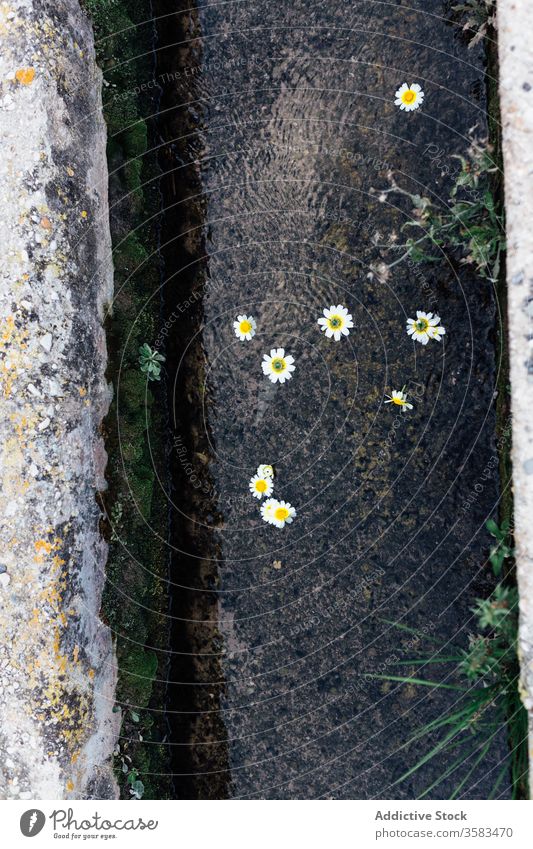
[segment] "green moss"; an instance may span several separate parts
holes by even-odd
[[[118,691],[118,698],[124,705],[129,705],[134,709],[146,708],[150,701],[152,690],[152,682],[157,672],[158,662],[156,655],[139,647],[135,647],[124,657],[121,669],[121,676]]]
[[[130,798],[122,760],[137,770],[145,786],[145,798],[166,798],[170,791],[164,780],[153,779],[148,776],[168,773],[166,746],[159,743],[166,730],[161,709],[164,698],[164,684],[156,681],[158,663],[166,649],[168,600],[166,595],[167,563],[164,541],[167,537],[165,497],[154,481],[164,475],[165,428],[158,387],[152,389],[138,368],[139,346],[144,343],[152,344],[158,328],[160,271],[158,256],[157,215],[160,203],[157,186],[158,166],[156,155],[147,151],[157,145],[144,116],[155,113],[154,91],[143,90],[143,84],[153,77],[153,32],[149,0],[84,0],[84,5],[93,21],[98,62],[104,73],[104,116],[107,124],[115,298],[107,325],[109,360],[108,378],[114,383],[115,395],[105,426],[106,447],[108,452],[108,489],[103,499],[106,515],[116,517],[109,530],[110,549],[101,615],[114,632],[119,670],[117,700],[123,708],[128,705],[143,709],[140,724],[133,722],[129,711],[124,710],[121,750],[116,771],[123,797]]]

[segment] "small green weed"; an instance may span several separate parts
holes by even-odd
[[[443,657],[438,650],[424,656],[400,662],[401,665],[430,667],[437,664],[454,663],[459,682],[454,683],[400,675],[375,675],[369,676],[405,684],[422,686],[437,690],[451,690],[457,692],[457,699],[451,710],[421,727],[404,745],[408,746],[417,741],[440,734],[438,742],[394,783],[404,782],[435,757],[453,754],[457,755],[438,778],[420,794],[419,799],[429,795],[443,781],[457,773],[459,779],[449,798],[458,798],[463,788],[468,789],[468,781],[482,765],[497,740],[507,732],[510,753],[495,776],[490,798],[494,798],[505,781],[510,780],[512,799],[528,799],[528,717],[519,695],[520,669],[518,655],[518,592],[516,587],[500,581],[488,599],[478,599],[473,609],[479,633],[471,636],[467,649],[457,648]],[[513,557],[508,521],[499,526],[490,519],[486,527],[498,542],[491,550],[490,559],[495,577],[501,576],[504,561]],[[425,634],[393,622],[400,629],[427,638]]]
[[[472,48],[487,36],[490,29],[496,27],[496,0],[464,0],[466,1],[452,6],[452,10],[461,14],[461,16],[466,18],[463,27],[463,31],[467,32],[472,36],[469,41],[468,47]]]
[[[161,364],[165,362],[165,357],[152,348],[146,343],[145,343],[139,347],[139,361],[141,372],[145,373],[150,381],[156,381],[160,380],[161,372]]]
[[[504,220],[489,184],[489,177],[498,170],[492,156],[492,147],[486,143],[472,139],[466,156],[453,156],[462,166],[450,193],[447,209],[436,205],[429,197],[408,192],[396,183],[393,173],[389,174],[390,188],[379,192],[380,200],[384,200],[389,193],[399,194],[409,198],[413,206],[410,219],[403,227],[404,232],[414,228],[422,231],[421,235],[410,237],[404,244],[393,247],[403,251],[399,259],[388,265],[389,269],[409,257],[416,262],[441,262],[442,256],[428,251],[432,246],[459,256],[460,263],[473,266],[482,277],[494,281],[498,279],[502,254],[505,249]]]

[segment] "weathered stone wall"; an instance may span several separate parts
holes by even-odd
[[[2,490],[0,504],[0,796],[7,798],[67,798],[115,796],[116,789],[109,762],[120,717],[112,712],[116,671],[111,631],[98,619],[107,548],[99,533],[98,490],[104,487],[105,452],[99,430],[110,400],[105,376],[106,348],[102,324],[106,305],[112,298],[112,270],[108,221],[105,128],[101,115],[100,74],[95,65],[92,31],[76,0],[13,0],[0,3],[0,138],[0,241],[3,250],[0,271],[0,429]]]
[[[517,574],[520,594],[520,622],[519,645],[522,668],[521,694],[530,718],[530,763],[533,756],[533,539],[531,531],[533,519],[533,232],[531,224],[533,217],[533,5],[530,0],[498,0],[500,83],[505,183],[506,224],[508,245],[507,257],[508,309],[513,432],[513,477]]]

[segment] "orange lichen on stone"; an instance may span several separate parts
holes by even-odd
[[[17,70],[15,74],[16,80],[21,84],[25,86],[30,85],[33,81],[35,77],[35,70],[30,67],[26,68],[22,68]]]
[[[66,784],[66,789],[68,792],[72,792],[74,789],[74,784],[72,780],[68,780]]]
[[[42,539],[38,539],[34,544],[36,551],[39,552],[43,551],[49,554],[52,550],[52,543]]]
[[[43,217],[40,222],[42,228],[46,230],[50,230],[52,229],[52,225],[49,218],[45,217]]]

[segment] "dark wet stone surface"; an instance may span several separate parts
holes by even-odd
[[[202,72],[195,75],[202,125],[201,178],[205,194],[208,270],[202,332],[209,403],[203,409],[212,458],[204,467],[215,485],[220,522],[194,516],[197,532],[219,547],[218,590],[225,690],[221,705],[228,738],[231,796],[276,798],[417,798],[458,756],[444,754],[398,787],[391,784],[430,747],[431,740],[405,751],[403,744],[418,728],[454,704],[454,694],[372,680],[366,674],[404,674],[398,663],[429,647],[384,621],[398,620],[439,640],[464,646],[475,625],[470,610],[476,597],[489,591],[487,519],[498,500],[494,445],[495,303],[490,284],[463,269],[459,275],[446,257],[433,266],[397,265],[384,283],[370,273],[372,263],[396,257],[375,246],[400,233],[410,205],[392,194],[381,204],[369,189],[386,187],[389,167],[403,187],[446,199],[457,163],[451,156],[466,152],[468,130],[475,124],[485,133],[482,54],[467,48],[440,3],[262,2],[255,0],[200,7]],[[276,465],[275,495],[291,502],[299,513],[294,523],[280,531],[263,523],[247,485],[259,462]],[[405,321],[419,309],[439,312],[447,331],[443,344],[414,345],[405,332]],[[355,330],[338,344],[325,338],[316,323],[324,307],[344,303],[353,315]],[[287,384],[272,386],[261,372],[262,355],[280,345],[296,357],[296,372]],[[463,786],[462,797],[483,798],[489,793],[504,742]],[[394,92],[405,81],[422,83],[426,100],[419,111],[405,114],[394,106]],[[241,345],[233,333],[233,319],[240,313],[254,314],[259,328],[253,341]],[[406,385],[415,407],[405,416],[384,402],[385,395]],[[462,766],[431,791],[432,798],[447,798],[466,772]],[[194,570],[176,571],[178,582],[196,587]],[[430,144],[442,151],[438,161],[427,152]]]

